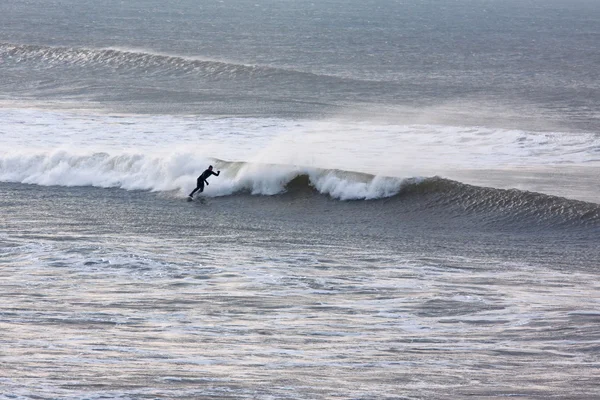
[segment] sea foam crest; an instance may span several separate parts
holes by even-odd
[[[298,71],[282,69],[264,65],[256,65],[210,59],[201,57],[170,55],[146,50],[110,48],[58,47],[0,42],[0,58],[21,62],[42,62],[45,67],[65,65],[74,65],[90,67],[99,67],[118,68],[123,71],[131,71],[140,70],[160,74],[178,73],[215,78],[246,76],[259,77],[271,77],[275,75],[292,73],[306,75],[311,75]]]
[[[353,172],[299,166],[237,162],[198,158],[191,153],[155,154],[151,155],[130,153],[110,154],[105,152],[81,153],[63,150],[44,153],[0,155],[0,180],[6,182],[16,182],[28,184],[70,186],[114,187],[131,190],[173,191],[182,196],[190,192],[195,186],[197,176],[210,164],[222,172],[220,176],[209,178],[210,186],[205,189],[206,196],[224,196],[242,192],[258,195],[273,195],[297,189],[293,184],[300,176],[306,179],[302,189],[311,189],[340,200],[374,199],[392,196],[398,193],[405,181],[399,178],[383,177]]]

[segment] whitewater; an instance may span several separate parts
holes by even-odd
[[[505,186],[536,190],[514,171],[525,167],[539,174],[560,165],[573,170],[597,166],[600,138],[590,133],[539,132],[473,127],[387,123],[341,119],[315,121],[278,119],[238,118],[159,117],[64,113],[36,110],[4,109],[0,112],[5,123],[2,133],[6,146],[0,157],[0,178],[4,181],[48,185],[114,187],[132,190],[174,191],[183,196],[194,187],[196,176],[211,163],[225,172],[223,178],[216,181],[207,196],[222,196],[246,190],[258,195],[271,195],[283,192],[287,183],[298,175],[308,175],[313,186],[320,192],[342,200],[382,198],[397,194],[404,180],[439,176],[490,185],[482,176],[496,170],[505,172]],[[572,187],[566,190],[553,180],[542,191],[586,200],[599,194],[584,181],[575,193]],[[34,121],[33,126],[22,121]]]

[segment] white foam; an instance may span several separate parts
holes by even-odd
[[[374,199],[392,196],[398,192],[405,180],[398,178],[385,177],[354,174],[341,171],[336,171],[306,167],[257,164],[247,164],[238,171],[226,173],[223,180],[218,180],[217,187],[219,195],[229,194],[241,191],[247,191],[257,195],[272,195],[284,192],[287,186],[296,176],[308,176],[309,184],[320,193],[341,200]]]
[[[257,195],[274,195],[284,192],[288,184],[296,177],[302,175],[308,176],[310,184],[321,193],[343,200],[358,199],[372,199],[390,196],[398,192],[402,183],[402,179],[369,176],[300,166],[242,163],[231,163],[203,158],[198,158],[192,153],[167,153],[161,156],[127,153],[90,153],[59,150],[45,153],[4,155],[0,159],[0,181],[45,185],[115,187],[131,190],[176,191],[182,196],[190,192],[195,185],[196,178],[208,164],[213,163],[217,169],[222,169],[222,174],[218,177],[211,177],[205,191],[207,196],[222,196],[244,191]]]
[[[79,186],[116,187],[132,190],[138,189],[149,190],[173,190],[178,188],[184,180],[192,181],[196,171],[201,168],[200,161],[194,158],[192,154],[171,154],[163,158],[141,154],[127,153],[114,154],[102,153],[71,152],[63,150],[29,154],[15,153],[9,156],[5,155],[0,158],[0,180],[5,181],[44,185]]]
[[[388,197],[397,194],[401,187],[403,180],[393,178],[377,176],[365,182],[357,181],[340,177],[334,172],[325,172],[327,173],[312,175],[310,180],[321,193],[343,200],[374,199]]]
[[[308,175],[313,186],[322,193],[341,199],[374,198],[385,197],[396,193],[404,178],[437,175],[461,180],[467,171],[567,165],[599,165],[600,138],[592,133],[531,132],[480,127],[462,127],[418,124],[406,125],[344,119],[322,121],[290,120],[274,118],[210,118],[191,116],[108,115],[84,113],[0,108],[0,140],[0,180],[45,185],[92,186],[179,192],[186,195],[195,185],[196,177],[215,159],[246,161],[243,167],[223,167],[224,176],[210,179],[209,195],[226,195],[242,190],[257,194],[270,195],[281,192],[293,177],[302,174]],[[367,182],[332,170],[356,171],[378,176]],[[515,186],[513,181],[501,183]]]

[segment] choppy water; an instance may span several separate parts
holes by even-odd
[[[598,315],[597,236],[600,232],[600,207],[584,203],[564,204],[564,220],[551,221],[532,212],[514,221],[512,211],[447,205],[439,193],[407,193],[392,201],[342,203],[299,191],[268,198],[242,195],[191,203],[158,194],[117,189],[57,188],[3,183],[1,203],[11,217],[2,219],[6,234],[2,239],[2,385],[4,394],[52,398],[111,397],[136,398],[444,398],[498,396],[593,398],[597,393]]]
[[[162,2],[20,1],[0,2],[0,398],[44,399],[155,398],[365,399],[548,398],[594,399],[599,397],[600,312],[598,274],[600,247],[598,80],[600,9],[595,1],[343,1]],[[184,200],[208,163],[222,172],[194,202]]]

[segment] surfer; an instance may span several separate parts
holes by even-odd
[[[189,198],[193,198],[193,196],[196,191],[203,192],[204,188],[204,184],[209,185],[207,178],[211,176],[212,175],[219,176],[220,172],[220,171],[215,172],[213,171],[213,167],[211,164],[197,179],[197,187],[190,193]]]

